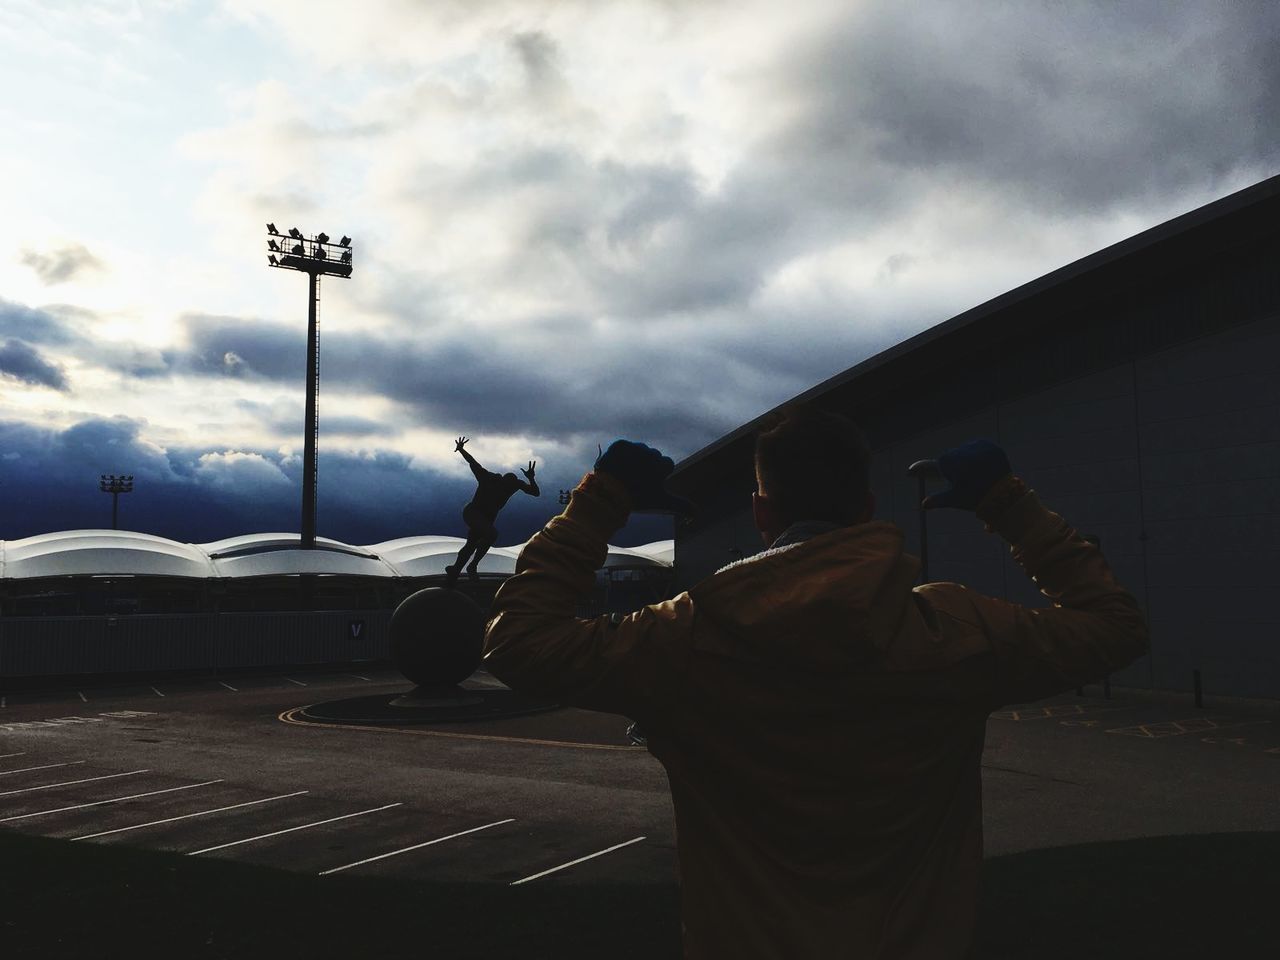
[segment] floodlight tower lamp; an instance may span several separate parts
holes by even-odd
[[[112,529],[118,529],[118,498],[120,494],[127,494],[133,492],[133,475],[110,475],[102,474],[100,478],[99,488],[101,492],[112,494]]]
[[[319,302],[319,284],[321,276],[350,277],[353,272],[351,238],[344,235],[340,244],[344,249],[340,257],[337,250],[331,250],[330,236],[323,232],[308,240],[296,227],[289,230],[289,234],[296,242],[285,255],[278,259],[273,254],[268,257],[269,266],[306,273],[309,278],[308,323],[308,353],[304,447],[304,467],[301,530],[301,539],[303,548],[314,548],[316,540],[315,529],[318,457],[317,452],[318,426],[317,403],[319,383],[319,351],[317,307]],[[276,247],[273,240],[268,240],[269,249],[283,251]]]

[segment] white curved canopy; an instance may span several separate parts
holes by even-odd
[[[136,532],[111,530],[77,530],[43,534],[23,539],[4,542],[2,575],[7,578],[30,578],[84,575],[127,575],[205,578],[215,575],[209,558],[196,546]]]
[[[207,579],[313,574],[376,577],[414,577],[443,576],[465,541],[457,537],[427,535],[401,538],[367,546],[352,545],[320,537],[315,550],[302,550],[297,533],[263,533],[242,535],[204,544],[188,544],[133,531],[97,530],[72,530],[43,534],[19,540],[0,541],[0,578],[15,579],[73,576],[151,576]],[[605,568],[645,566],[670,567],[674,559],[674,541],[667,540],[632,548],[609,545]],[[482,574],[512,575],[523,544],[491,548],[477,567]]]
[[[444,576],[446,566],[453,563],[465,542],[461,537],[419,536],[398,539],[370,546],[370,550],[376,553],[401,576],[410,577]],[[520,547],[492,547],[478,565],[479,572],[485,574],[512,575],[515,571],[515,563]]]
[[[308,574],[378,577],[394,577],[397,573],[367,548],[347,544],[327,538],[317,537],[315,549],[302,549],[299,536],[285,533],[264,533],[238,536],[200,546],[209,557],[218,577],[238,578]]]

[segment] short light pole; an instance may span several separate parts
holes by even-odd
[[[112,530],[118,529],[118,498],[120,494],[126,494],[132,492],[134,479],[132,475],[100,475],[100,491],[112,494]]]
[[[316,523],[319,354],[318,307],[321,275],[349,278],[353,270],[351,238],[344,236],[334,244],[324,232],[307,239],[296,227],[289,230],[287,236],[281,234],[273,223],[267,223],[269,266],[306,273],[309,277],[306,405],[304,431],[304,467],[301,526],[301,547],[314,549],[316,538]]]
[[[929,583],[928,562],[928,555],[926,507],[922,504],[926,497],[926,481],[932,479],[942,479],[942,474],[936,460],[920,460],[911,464],[908,469],[908,474],[916,477],[918,481],[918,502],[920,529],[920,557],[921,563],[920,584]]]

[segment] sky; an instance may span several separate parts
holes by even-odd
[[[621,436],[654,445],[678,461],[828,377],[990,298],[1151,226],[1280,172],[1280,6],[1268,0],[1085,2],[742,0],[87,0],[5,0],[0,15],[0,381],[0,540],[110,524],[110,499],[98,490],[99,474],[133,474],[136,489],[120,499],[120,527],[198,543],[244,533],[299,530],[307,297],[303,275],[267,267],[266,224],[354,237],[354,276],[322,281],[318,533],[358,545],[418,534],[465,535],[459,512],[475,487],[453,439],[498,473],[536,462],[542,497],[515,496],[498,521],[501,544],[522,542],[560,509],[556,496],[590,469],[598,446]],[[613,542],[633,545],[672,536],[669,518],[635,517]]]

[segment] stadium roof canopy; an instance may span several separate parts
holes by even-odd
[[[376,553],[396,571],[397,575],[407,577],[444,576],[446,565],[452,564],[465,541],[458,537],[418,536],[397,539],[374,545],[368,548]],[[477,566],[480,573],[514,575],[516,559],[523,544],[507,547],[492,547]]]
[[[218,577],[240,577],[284,576],[298,574],[340,575],[372,577],[395,577],[397,572],[367,548],[348,545],[326,538],[317,537],[315,549],[302,549],[299,536],[282,533],[266,533],[240,536],[202,545],[201,549],[208,555]]]
[[[216,576],[211,560],[196,546],[136,532],[111,530],[76,530],[43,534],[19,540],[0,542],[0,575],[8,579],[115,574],[122,575],[203,578]]]
[[[318,537],[314,550],[302,549],[298,534],[266,533],[244,535],[205,544],[188,544],[133,531],[101,530],[69,530],[38,535],[20,540],[0,541],[0,579],[16,579],[82,576],[147,576],[202,579],[215,578],[244,578],[309,574],[384,578],[444,576],[445,566],[453,562],[464,541],[457,537],[421,536],[402,538],[368,546],[358,546]],[[674,553],[674,541],[661,541],[633,548],[609,546],[605,568],[671,567]],[[482,574],[512,575],[522,544],[491,548],[478,567]]]

